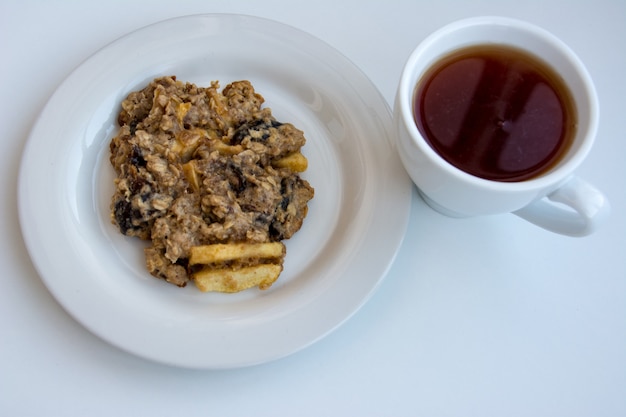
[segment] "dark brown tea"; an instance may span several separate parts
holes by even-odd
[[[576,127],[574,104],[571,94],[561,78],[545,63],[523,51],[504,46],[489,46],[464,48],[440,60],[417,85],[414,100],[414,115],[418,129],[437,153],[454,166],[474,176],[497,181],[522,181],[538,176],[553,167],[566,152],[572,142]]]

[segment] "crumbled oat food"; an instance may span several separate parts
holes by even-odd
[[[306,161],[300,151],[306,140],[302,132],[291,124],[278,122],[272,115],[270,108],[262,108],[265,99],[256,92],[249,81],[239,81],[229,84],[220,92],[218,83],[214,82],[206,89],[182,82],[171,76],[156,79],[140,91],[133,92],[123,101],[118,120],[120,129],[110,143],[110,161],[117,175],[111,206],[111,219],[123,234],[152,242],[145,250],[147,270],[154,276],[181,287],[193,279],[196,266],[189,263],[190,249],[197,246],[228,243],[251,243],[278,242],[289,238],[300,229],[315,191],[299,174],[304,168],[284,162],[293,159],[294,155]],[[252,257],[213,268],[243,268],[263,261]],[[285,254],[271,262],[281,265]]]

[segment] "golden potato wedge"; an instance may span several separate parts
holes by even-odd
[[[255,258],[262,259],[282,258],[287,250],[282,242],[269,242],[267,243],[239,243],[217,244],[190,247],[189,265],[194,265],[201,264],[206,265],[235,260]]]
[[[207,292],[214,292],[235,293],[252,287],[257,286],[262,290],[269,288],[276,280],[282,271],[282,265],[272,264],[262,264],[233,270],[225,269],[215,269],[208,267],[203,268],[202,270],[193,274],[193,279],[195,284],[200,291]]]
[[[304,172],[308,167],[308,161],[306,157],[302,153],[298,152],[294,152],[284,157],[279,159],[272,162],[272,166],[276,168],[287,168],[294,172]]]

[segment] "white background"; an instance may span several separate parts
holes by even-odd
[[[624,105],[626,94],[626,3],[620,0],[588,1],[486,1],[337,1],[141,1],[137,0],[71,1],[3,0],[0,4],[0,157],[1,222],[0,260],[0,416],[111,416],[115,415],[200,416],[626,416],[626,135]],[[607,193],[614,210],[609,221],[596,235],[580,239],[558,236],[535,227],[511,215],[459,220],[444,217],[427,208],[414,191],[411,217],[405,241],[388,276],[374,297],[349,321],[322,341],[285,359],[251,368],[212,372],[171,368],[126,354],[95,337],[66,314],[38,278],[24,246],[19,226],[16,201],[19,160],[30,129],[46,101],[63,79],[93,52],[134,29],[174,16],[219,12],[253,14],[296,26],[328,42],[363,69],[391,105],[402,66],[412,49],[430,32],[455,19],[492,13],[524,19],[548,29],[566,42],[583,60],[596,83],[601,106],[601,119],[597,144],[578,173]]]

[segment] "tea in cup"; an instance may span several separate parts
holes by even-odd
[[[511,212],[548,230],[572,236],[583,236],[592,233],[610,212],[608,200],[597,188],[573,174],[587,155],[595,139],[599,112],[597,96],[589,74],[578,58],[565,44],[545,30],[522,21],[500,17],[482,17],[462,20],[448,25],[429,36],[411,54],[402,73],[394,106],[394,123],[401,160],[425,201],[434,209],[449,216],[462,217]]]

